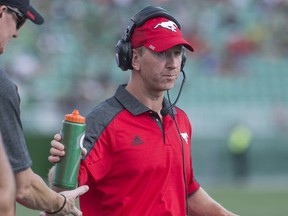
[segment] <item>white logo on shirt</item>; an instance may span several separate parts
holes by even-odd
[[[188,144],[188,135],[185,131],[184,133],[181,133],[182,138],[186,141],[186,144]]]

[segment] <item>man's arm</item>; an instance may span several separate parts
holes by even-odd
[[[17,192],[16,200],[21,204],[29,208],[34,209],[39,209],[52,212],[60,209],[61,205],[64,201],[63,197],[56,193],[55,193],[48,188],[45,183],[40,176],[37,175],[29,168],[16,174]]]
[[[200,187],[197,191],[190,195],[188,199],[189,213],[194,216],[235,216],[237,215],[227,210],[221,205],[214,200]]]
[[[36,174],[29,168],[16,174],[16,181],[17,189],[16,200],[21,204],[29,208],[34,209],[43,210],[49,212],[54,212],[60,209],[64,205],[63,209],[56,215],[68,215],[71,213],[74,215],[82,215],[82,213],[76,208],[75,203],[75,199],[79,196],[83,194],[88,190],[88,186],[83,186],[71,191],[65,191],[61,192],[64,196],[61,195],[50,189],[42,179],[41,177]],[[66,198],[66,205],[65,200],[64,195]]]
[[[0,134],[0,196],[0,216],[11,216],[15,215],[15,197],[16,189],[14,176],[7,156],[4,147],[1,136]]]

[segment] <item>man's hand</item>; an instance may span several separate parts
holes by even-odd
[[[45,212],[40,212],[39,216],[61,216],[69,215],[71,214],[75,216],[82,216],[82,212],[75,206],[75,201],[78,196],[80,196],[88,191],[89,187],[85,185],[83,186],[81,186],[73,190],[69,191],[62,191],[61,194],[63,194],[66,198],[66,203],[63,209],[59,212],[55,214],[49,214]]]
[[[71,214],[75,216],[82,216],[82,212],[75,206],[75,200],[81,195],[87,192],[89,188],[87,185],[83,185],[73,190],[68,191],[56,190],[57,191],[61,191],[60,193],[64,195],[66,198],[66,203],[63,209],[59,212],[55,214],[50,214],[46,212],[42,212],[38,215],[40,216],[53,216],[60,216],[69,215]],[[61,139],[62,139],[60,134],[56,134],[55,133],[54,138],[51,142],[50,155],[47,160],[51,163],[58,163],[60,160],[65,154],[65,146],[61,143]],[[54,173],[53,167],[52,167],[49,173],[49,178],[48,178],[51,185]],[[82,148],[82,156],[84,156],[87,154],[87,150],[84,148]]]
[[[48,157],[48,161],[53,164],[59,162],[61,157],[63,157],[65,154],[65,146],[61,143],[61,139],[62,139],[60,134],[55,134],[54,137],[55,138],[51,141],[50,156]],[[84,148],[82,148],[82,157],[86,155],[87,154],[87,150]]]

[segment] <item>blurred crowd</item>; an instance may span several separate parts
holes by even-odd
[[[182,28],[186,37],[195,48],[195,53],[189,54],[185,71],[189,71],[188,82],[180,105],[191,107],[190,111],[191,117],[199,126],[207,130],[207,124],[202,123],[216,117],[211,127],[215,128],[223,119],[223,115],[230,111],[231,122],[238,121],[236,112],[241,112],[239,119],[252,118],[251,125],[257,128],[264,120],[273,121],[273,129],[280,129],[285,131],[288,127],[288,93],[284,86],[288,84],[288,74],[286,70],[288,64],[285,60],[288,54],[288,12],[288,0],[151,0],[147,1],[135,0],[75,0],[63,1],[31,0],[45,16],[45,24],[39,28],[35,28],[28,23],[26,28],[21,29],[20,37],[8,47],[9,51],[0,59],[0,65],[17,80],[22,98],[23,116],[26,130],[45,132],[53,131],[60,125],[64,114],[70,112],[76,107],[84,116],[98,103],[104,99],[111,96],[119,83],[125,83],[128,76],[117,67],[114,58],[114,47],[128,25],[130,17],[139,10],[148,5],[158,5],[170,11],[182,24]],[[271,124],[266,124],[263,133],[272,128]],[[258,126],[254,124],[255,116],[261,120]],[[267,77],[263,84],[257,81],[262,80]],[[261,98],[265,98],[265,107]],[[257,97],[261,103],[256,103]],[[251,115],[246,115],[249,110]],[[215,113],[219,114],[217,119]],[[213,102],[214,106],[209,105]]]

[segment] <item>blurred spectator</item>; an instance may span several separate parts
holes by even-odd
[[[255,52],[257,48],[257,44],[256,44],[251,40],[240,33],[238,32],[233,32],[235,33],[231,33],[227,39],[226,44],[224,48],[224,53],[222,59],[221,69],[220,73],[224,75],[235,74],[241,74],[245,73],[245,71],[244,64],[245,66],[244,60],[250,56],[248,55],[250,55]]]
[[[248,149],[250,148],[252,137],[252,133],[249,127],[246,126],[241,124],[237,124],[237,125],[233,127],[229,136],[228,142],[228,146],[231,153],[233,166],[234,180],[236,182],[243,183],[247,178],[249,174],[249,166]]]

